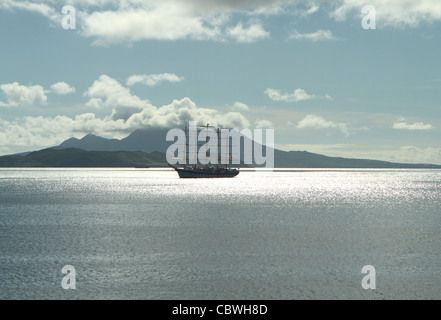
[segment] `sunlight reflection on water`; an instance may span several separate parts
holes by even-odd
[[[324,299],[440,298],[441,237],[439,232],[441,200],[441,172],[434,170],[308,170],[258,171],[244,170],[234,179],[179,179],[175,171],[164,169],[0,169],[0,270],[0,298],[49,298],[236,299]],[[60,287],[60,270],[64,264],[76,265],[78,276],[78,290],[68,296]],[[378,269],[378,288],[371,292],[361,289],[361,267],[370,263]]]

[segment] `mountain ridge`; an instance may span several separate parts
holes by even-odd
[[[57,146],[36,151],[0,157],[0,167],[53,167],[137,167],[154,166],[163,167],[168,166],[165,153],[168,147],[172,142],[166,141],[165,137],[169,129],[163,129],[143,130],[139,129],[122,139],[108,139],[93,134],[89,134],[80,139],[74,138],[69,138]],[[303,151],[284,151],[274,148],[274,168],[281,168],[432,168],[441,169],[441,165],[429,164],[395,163],[381,160],[334,157]],[[253,165],[258,168],[263,165]],[[243,146],[241,152],[244,153]]]
[[[35,151],[23,156],[17,155],[4,156],[0,157],[0,167],[117,167],[121,168],[130,167],[163,167],[167,166],[162,153],[156,152],[148,154],[143,152],[123,151],[87,151],[75,148],[70,148],[60,149],[49,148]]]

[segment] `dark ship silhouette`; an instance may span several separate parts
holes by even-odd
[[[178,174],[180,178],[231,178],[236,176],[239,174],[239,170],[235,168],[228,167],[228,164],[218,164],[222,161],[217,161],[217,163],[208,165],[192,164],[170,165]],[[185,159],[188,160],[189,148],[189,141],[187,141],[187,133],[189,132],[189,128],[186,126],[185,130],[186,138],[186,155]],[[198,126],[198,128],[204,128],[208,130],[208,128],[215,128],[208,124],[204,126]],[[217,129],[218,142],[220,139],[219,129]],[[196,144],[195,152],[197,153],[198,146]],[[232,161],[232,155],[228,158]],[[220,144],[218,143],[218,148]]]

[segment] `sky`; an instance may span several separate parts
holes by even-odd
[[[71,137],[81,138],[89,133],[108,138],[124,138],[135,130],[153,127],[181,128],[190,120],[228,128],[273,128],[276,147],[283,150],[303,150],[333,156],[375,159],[398,162],[441,164],[441,0],[336,0],[332,1],[252,0],[107,0],[35,1],[1,0],[0,5],[0,155],[37,150],[57,145]]]

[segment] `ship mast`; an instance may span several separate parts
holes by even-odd
[[[207,131],[208,133],[208,128],[215,128],[214,126],[210,126],[208,122],[206,125],[200,125],[199,128],[205,128]],[[197,147],[197,151],[195,152],[198,152],[199,148],[199,139],[197,139],[198,140]],[[205,164],[206,169],[208,166],[208,164],[209,163]],[[207,143],[207,139],[206,138],[205,143]],[[206,149],[205,152],[207,152]],[[211,154],[211,149],[210,152]],[[198,133],[197,134],[198,136]]]
[[[217,135],[217,147],[218,159],[217,164],[211,163],[216,169],[223,168],[229,169],[230,165],[230,162],[232,158],[230,154],[229,141],[229,136],[222,137],[222,131],[219,127],[211,126],[207,123],[206,125],[198,125],[195,130],[191,130],[188,124],[186,122],[184,129],[185,137],[185,160],[183,166],[185,168],[198,167],[199,165],[198,153],[200,148],[204,143],[204,140],[200,142],[198,138],[200,130],[208,130],[208,128],[214,128]],[[196,163],[190,163],[191,158],[196,160]],[[208,163],[203,166],[208,168]],[[208,135],[205,143],[207,143]],[[210,148],[210,154],[212,151]]]

